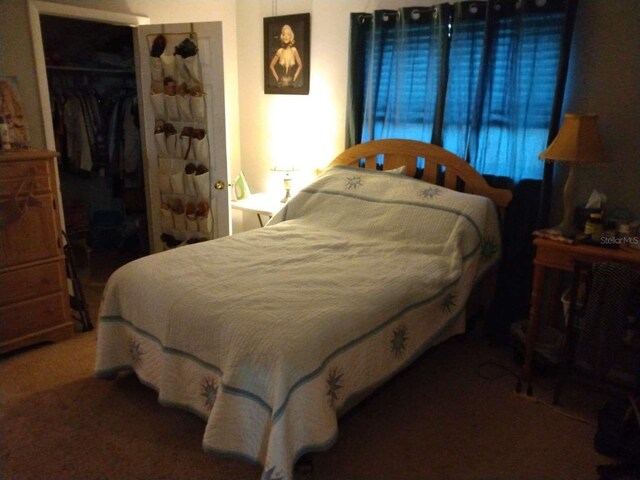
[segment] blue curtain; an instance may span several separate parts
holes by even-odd
[[[485,31],[486,3],[470,2],[463,2],[455,5],[452,21],[449,69],[443,127],[443,146],[460,156],[469,160],[469,147],[472,133],[478,130],[480,118],[478,112],[481,106],[482,95],[481,70],[485,55]]]
[[[486,60],[483,64],[486,71],[482,77],[485,85],[481,93],[480,120],[475,132],[477,139],[472,139],[469,154],[473,164],[479,171],[506,176],[518,180],[523,178],[540,179],[543,173],[543,163],[536,156],[546,148],[557,79],[564,23],[564,9],[554,11],[552,2],[521,2],[519,8],[506,2],[493,2],[488,5],[487,26],[491,34]]]
[[[362,125],[360,139],[350,136],[348,140],[365,141],[381,138],[408,138],[439,144],[466,159],[481,173],[514,179],[542,179],[545,164],[536,157],[547,145],[555,115],[560,115],[554,107],[563,91],[557,84],[564,82],[562,59],[568,0],[490,0],[486,2],[460,2],[454,5],[444,4],[431,7],[405,8],[398,11],[384,10],[352,17],[352,38],[360,38],[361,51],[351,51],[351,58],[358,54],[364,70],[360,80],[363,104],[349,106],[348,118],[353,119],[353,111],[361,111]]]
[[[444,52],[447,43],[448,5],[433,7],[421,7],[402,9],[398,11],[383,10],[374,12],[369,36],[365,42],[364,99],[364,116],[361,142],[381,138],[405,138],[431,142],[436,118],[439,86]]]

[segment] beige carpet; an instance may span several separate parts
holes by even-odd
[[[569,385],[561,409],[549,406],[551,378],[540,378],[533,401],[514,394],[515,377],[504,373],[518,370],[509,349],[488,346],[477,327],[471,334],[453,339],[428,353],[340,420],[339,440],[327,451],[308,455],[314,469],[298,474],[304,479],[596,479],[596,465],[612,462],[594,452],[595,414],[604,398],[584,388]],[[96,339],[95,330],[54,345],[43,345],[0,357],[0,443],[2,450],[0,477],[6,479],[260,479],[260,469],[242,461],[203,453],[200,446],[205,424],[192,414],[158,405],[155,392],[140,384],[132,374],[113,381],[92,378]],[[91,304],[94,319],[100,296],[102,279],[87,280],[85,292]]]

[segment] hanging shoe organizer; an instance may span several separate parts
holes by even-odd
[[[155,116],[154,141],[157,155],[161,204],[161,238],[166,249],[213,238],[213,216],[211,208],[210,167],[210,149],[206,113],[206,98],[204,93],[198,49],[197,35],[193,32],[148,35],[151,82],[151,102]]]

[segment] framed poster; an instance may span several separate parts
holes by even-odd
[[[12,149],[18,149],[27,148],[29,143],[29,138],[28,129],[18,88],[17,81],[15,77],[0,76],[0,114],[7,125],[8,129],[10,143]]]
[[[266,94],[298,94],[307,95],[309,91],[310,67],[310,14],[290,15],[264,18],[264,86]]]

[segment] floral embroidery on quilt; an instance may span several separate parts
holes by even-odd
[[[428,186],[428,187],[420,191],[420,196],[425,199],[433,199],[437,196],[441,195],[443,191],[439,188],[435,186]]]
[[[401,325],[393,331],[391,342],[391,353],[396,359],[400,357],[405,353],[407,340],[408,340],[408,330],[405,325]]]
[[[347,177],[346,188],[349,189],[356,189],[362,186],[363,186],[362,177],[360,176],[353,176],[351,177]]]
[[[139,367],[142,363],[142,359],[144,352],[140,344],[137,340],[131,340],[128,348],[129,354],[131,358],[132,364],[135,367]]]
[[[456,299],[457,295],[453,292],[448,292],[445,296],[441,305],[443,310],[447,311],[449,314],[456,305]]]
[[[330,406],[335,409],[339,397],[340,391],[343,387],[341,383],[343,374],[338,368],[339,367],[335,367],[331,369],[330,368],[326,382],[327,384],[327,389],[326,393]]]
[[[218,387],[214,378],[210,376],[203,378],[201,382],[201,396],[204,397],[204,404],[207,409],[211,410],[216,400],[217,396]]]
[[[494,237],[483,237],[481,245],[481,256],[482,260],[487,261],[491,260],[498,251],[498,244]]]

